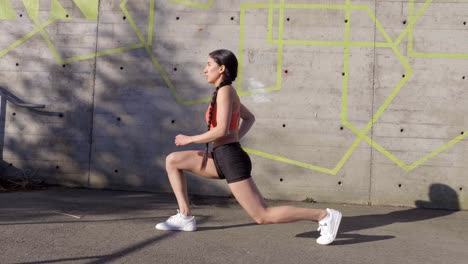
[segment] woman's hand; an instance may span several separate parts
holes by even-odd
[[[180,134],[175,137],[175,145],[178,146],[183,146],[188,145],[192,143],[192,140],[190,136],[187,136],[185,135]]]

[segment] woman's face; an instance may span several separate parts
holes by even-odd
[[[215,85],[219,84],[222,80],[225,67],[224,65],[220,66],[210,57],[208,57],[207,65],[206,66],[204,70],[204,73],[208,83],[215,84]]]

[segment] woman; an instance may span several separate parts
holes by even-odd
[[[187,190],[186,179],[183,173],[184,169],[200,176],[214,179],[226,179],[229,187],[236,199],[249,215],[259,224],[285,223],[303,220],[307,220],[319,222],[319,229],[322,235],[317,239],[317,243],[324,245],[330,244],[335,239],[341,219],[341,212],[331,209],[321,209],[301,208],[289,206],[268,207],[251,177],[251,160],[241,147],[239,141],[253,125],[255,119],[253,114],[242,104],[235,90],[231,85],[237,76],[238,63],[234,54],[227,50],[217,50],[210,53],[204,72],[208,82],[216,87],[210,104],[207,111],[208,132],[195,136],[179,135],[175,136],[175,145],[182,146],[197,143],[206,143],[206,151],[183,151],[171,153],[166,160],[166,168],[170,182],[178,203],[179,209],[177,214],[170,217],[167,221],[156,225],[156,229],[161,230],[196,231],[195,217],[191,213]],[[212,157],[208,157],[208,145],[211,141],[213,145]]]

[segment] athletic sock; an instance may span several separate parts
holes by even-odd
[[[189,215],[191,216],[185,215],[180,213],[181,217],[185,220],[189,219],[193,216]]]

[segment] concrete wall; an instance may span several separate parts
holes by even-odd
[[[172,143],[177,133],[192,134],[204,132],[204,114],[212,89],[205,81],[202,73],[209,51],[220,48],[230,49],[237,54],[240,64],[236,87],[243,102],[256,116],[257,122],[242,142],[254,162],[253,175],[264,197],[276,199],[452,208],[468,209],[468,144],[465,138],[468,122],[468,1],[380,0],[287,1],[279,0],[141,0],[131,1],[109,0],[56,0],[38,1],[0,0],[0,83],[15,95],[33,103],[47,104],[45,109],[31,111],[2,101],[2,151],[5,175],[20,174],[66,185],[157,191],[170,191],[164,168],[165,155],[178,149]],[[190,193],[217,195],[230,195],[225,182],[189,177]],[[200,150],[204,146],[189,146]]]

